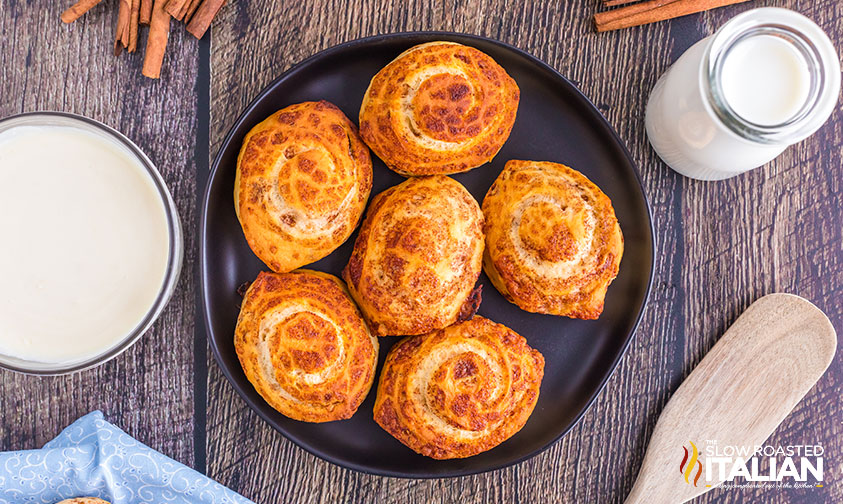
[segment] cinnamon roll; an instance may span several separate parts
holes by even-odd
[[[486,195],[482,206],[486,221],[486,249],[484,255],[484,270],[497,289],[510,301],[526,311],[558,315],[584,319],[596,319],[602,312],[607,288],[618,273],[623,250],[623,237],[610,200],[598,187],[578,171],[557,163],[513,160],[508,162]]]
[[[538,351],[529,347],[525,339],[507,327],[476,315],[473,319],[422,336],[408,337],[398,342],[389,352],[380,377],[374,409],[375,421],[399,441],[420,454],[437,459],[465,458],[489,450],[511,437],[525,425],[537,402],[544,369],[544,358]]]
[[[57,503],[58,504],[110,504],[109,502],[98,498],[92,497],[77,497],[79,498],[66,499]]]
[[[375,75],[364,96],[359,119],[361,135],[370,148],[393,170],[405,176],[443,174],[450,174],[467,171],[491,160],[507,140],[514,123],[521,93],[514,80],[488,55],[474,48],[451,42],[432,42],[416,46],[404,52]]]
[[[483,235],[483,215],[477,202],[461,184],[446,176],[411,178],[379,194],[373,199],[356,240],[351,257],[343,272],[343,277],[374,333],[380,336],[423,334],[472,317],[480,302],[480,289],[473,289],[482,267]]]
[[[256,390],[271,406],[287,417],[308,422],[324,422],[350,418],[365,398],[373,383],[378,352],[378,341],[372,335],[341,281],[332,275],[308,270],[298,270],[290,273],[280,274],[261,272],[246,292],[235,331],[235,348],[245,374]]]
[[[336,106],[325,101],[295,104],[280,110],[259,124],[246,135],[238,158],[235,185],[235,208],[247,242],[256,255],[274,271],[283,273],[318,260],[328,255],[349,237],[362,216],[372,185],[372,169],[371,158],[354,125]]]

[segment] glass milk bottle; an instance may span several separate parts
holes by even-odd
[[[760,166],[774,159],[787,147],[811,135],[827,120],[837,103],[841,77],[838,56],[828,36],[811,20],[793,11],[777,8],[760,8],[738,15],[722,26],[715,34],[700,41],[687,50],[658,81],[650,96],[646,113],[646,129],[651,144],[661,159],[680,174],[700,180],[718,180],[728,178]]]

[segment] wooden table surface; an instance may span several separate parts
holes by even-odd
[[[109,55],[117,13],[114,0],[107,0],[72,26],[61,25],[58,15],[72,0],[3,0],[0,4],[0,116],[45,109],[77,112],[113,125],[140,145],[158,165],[180,209],[186,241],[184,272],[174,298],[152,330],[127,352],[99,368],[64,377],[38,378],[0,371],[0,450],[38,448],[76,418],[95,409],[142,442],[214,478],[258,503],[319,502],[621,502],[631,486],[658,414],[673,391],[740,312],[755,299],[772,291],[802,294],[825,311],[839,332],[843,327],[843,116],[839,109],[816,135],[794,146],[765,167],[723,182],[705,183],[680,177],[658,160],[646,141],[643,123],[645,101],[658,76],[692,43],[707,35],[737,13],[762,4],[789,7],[812,17],[843,48],[843,4],[835,0],[760,0],[666,22],[604,34],[593,32],[590,16],[601,8],[599,0],[301,0],[230,0],[207,36],[198,42],[174,24],[161,81],[141,78],[142,55]],[[421,481],[378,477],[342,469],[300,450],[260,420],[234,392],[211,357],[201,325],[197,327],[196,232],[198,194],[207,180],[209,161],[230,125],[261,88],[294,63],[332,45],[368,35],[409,30],[450,30],[493,37],[535,54],[577,84],[616,128],[636,160],[652,208],[657,248],[655,279],[643,320],[625,357],[588,413],[565,438],[534,459],[510,468],[465,478]],[[826,448],[824,489],[792,490],[716,489],[696,502],[843,502],[843,363],[838,355],[830,369],[769,440],[773,444],[821,444]]]

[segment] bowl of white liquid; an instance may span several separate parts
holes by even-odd
[[[658,155],[674,170],[689,177],[705,180],[725,179],[765,164],[775,158],[787,147],[808,137],[824,124],[836,106],[841,80],[838,55],[828,36],[810,19],[793,11],[777,8],[759,8],[736,16],[721,27],[715,34],[700,41],[687,50],[658,81],[649,98],[646,115],[646,126],[649,140]]]
[[[108,126],[84,117],[58,112],[40,112],[19,115],[0,120],[0,271],[0,366],[14,371],[44,375],[69,373],[96,366],[120,354],[145,333],[163,310],[175,288],[180,273],[183,251],[181,228],[175,204],[161,176],[147,156],[127,138]]]

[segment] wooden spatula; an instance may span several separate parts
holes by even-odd
[[[715,470],[711,482],[701,478],[695,482],[696,474],[705,464],[700,454],[686,481],[681,467],[691,462],[682,449],[695,452],[690,442],[702,453],[706,442],[712,439],[719,446],[732,446],[753,448],[762,445],[795,406],[820,378],[833,359],[837,344],[836,334],[826,315],[805,299],[791,294],[771,294],[757,300],[735,322],[676,391],[659,417],[638,476],[626,503],[660,504],[685,502],[722,483]]]

